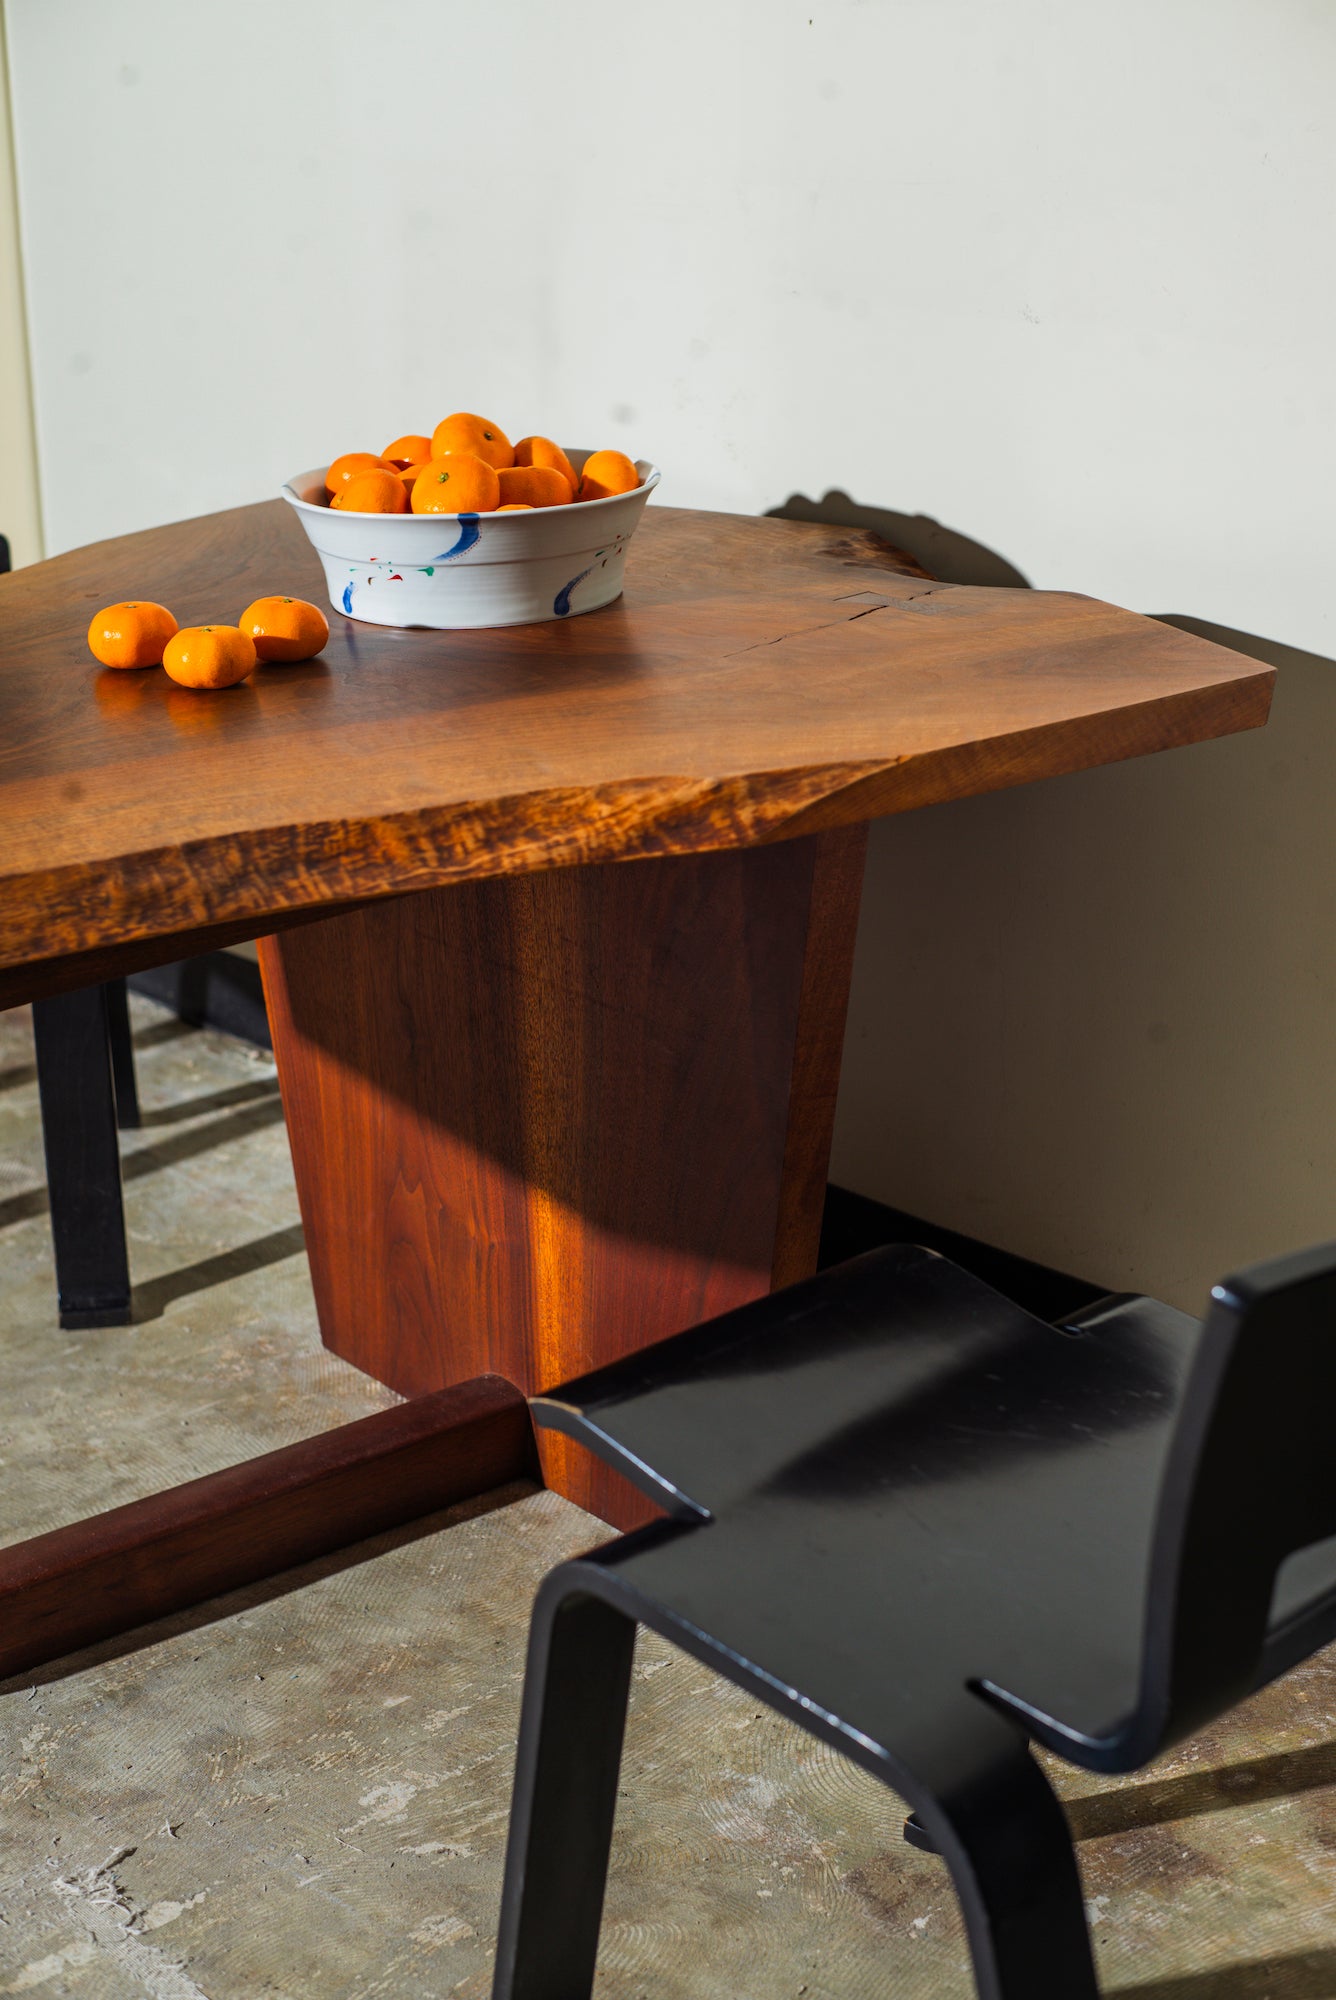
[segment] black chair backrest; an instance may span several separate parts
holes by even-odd
[[[1286,1557],[1336,1533],[1336,1243],[1255,1265],[1216,1287],[1189,1378],[1166,1470],[1155,1536],[1138,1732],[1154,1738],[1145,1754],[1182,1738],[1248,1694],[1260,1681],[1277,1570]]]
[[[0,574],[10,573],[11,568],[11,559],[10,546],[6,537],[0,533]]]

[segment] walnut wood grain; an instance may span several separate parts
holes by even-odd
[[[538,1465],[527,1407],[513,1385],[490,1376],[423,1398],[0,1550],[0,1677],[27,1672],[45,1662],[517,1480],[536,1478]]]
[[[260,953],[322,1335],[335,1352],[407,1394],[494,1369],[534,1393],[766,1292],[775,1272],[795,1277],[815,1270],[865,845],[862,827],[755,849],[494,878],[380,903],[261,942]],[[560,1439],[543,1460],[550,1485],[621,1526],[645,1515],[644,1502]]]
[[[237,615],[252,596],[281,589],[322,599],[320,568],[291,512],[277,500],[108,542],[21,571],[0,581],[0,968],[43,965],[49,991],[68,957],[162,938],[175,956],[184,934],[235,924],[254,934],[303,910],[489,876],[622,858],[750,846],[1254,726],[1267,715],[1272,673],[1200,638],[1084,597],[931,583],[863,530],[650,508],[630,550],[625,598],[590,616],[498,631],[439,633],[364,626],[336,616],[327,653],[311,664],[264,668],[239,689],[201,697],[160,674],[99,671],[83,644],[90,611],[109,600],[152,593],[185,621]]]
[[[770,1283],[774,1290],[815,1274],[817,1267],[867,846],[866,824],[826,834],[817,840],[789,1089],[789,1108]],[[540,1454],[545,1448],[546,1431],[539,1434]]]

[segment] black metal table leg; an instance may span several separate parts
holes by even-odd
[[[106,999],[117,1125],[121,1129],[138,1129],[140,1118],[128,1006],[127,983],[124,977],[103,983]]]
[[[61,1327],[74,1328],[128,1324],[131,1317],[130,1285],[124,1223],[106,987],[95,986],[34,1001],[33,1018]]]

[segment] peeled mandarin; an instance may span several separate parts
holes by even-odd
[[[367,513],[401,513],[407,511],[408,501],[403,481],[395,469],[378,468],[360,473],[348,481],[333,497],[331,505],[343,511]]]
[[[351,479],[363,473],[377,469],[393,470],[375,455],[363,452],[346,453],[335,459],[328,468],[326,475],[326,489],[332,494],[336,493]]]
[[[162,605],[147,601],[128,601],[105,607],[95,615],[88,628],[87,641],[91,652],[102,666],[116,668],[138,668],[161,665],[165,646],[178,628],[175,616]]]
[[[532,466],[502,468],[497,474],[502,501],[520,501],[538,507],[570,504],[574,498],[574,488],[561,472],[552,467]]]
[[[640,479],[634,464],[625,454],[615,450],[602,450],[594,453],[584,462],[578,495],[581,501],[595,500],[634,490],[640,486]]]
[[[320,652],[328,641],[329,627],[324,613],[310,602],[286,596],[271,596],[254,601],[241,616],[239,630],[251,639],[259,662],[294,662],[311,658]]]
[[[412,510],[416,513],[437,513],[492,512],[499,507],[501,496],[498,473],[490,464],[470,453],[461,451],[434,457],[418,476],[412,488]]]
[[[431,456],[430,439],[421,434],[406,434],[387,445],[380,456],[382,460],[400,468],[413,463],[425,463]]]
[[[565,452],[550,439],[535,435],[520,440],[514,447],[514,461],[516,466],[550,467],[561,473],[568,481],[574,496],[580,482]]]
[[[197,689],[219,689],[229,687],[243,680],[257,665],[257,652],[253,640],[237,626],[218,624],[180,629],[165,647],[162,664],[168,675],[182,686]]]
[[[436,426],[431,438],[431,455],[434,460],[448,453],[469,453],[482,459],[496,469],[512,466],[515,462],[513,449],[503,431],[494,423],[475,415],[461,412],[447,417]]]

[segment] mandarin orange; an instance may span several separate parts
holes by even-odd
[[[384,514],[402,513],[408,510],[408,499],[404,484],[396,470],[382,467],[362,472],[346,482],[331,500],[331,506],[343,511]]]
[[[168,675],[182,686],[198,689],[216,689],[230,687],[245,678],[258,663],[254,641],[237,626],[215,624],[180,629],[166,645],[162,663]]]
[[[137,668],[161,665],[165,646],[179,628],[174,615],[162,605],[147,601],[129,601],[106,606],[96,614],[88,627],[87,642],[94,656],[103,666],[115,668]]]
[[[412,463],[425,463],[431,456],[430,439],[421,434],[405,434],[388,444],[380,456],[382,460],[400,468]]]
[[[574,499],[574,488],[561,472],[551,467],[532,465],[503,468],[497,473],[502,501],[524,501],[535,507],[543,507],[570,504]]]
[[[239,630],[251,639],[259,662],[296,662],[313,657],[323,649],[329,638],[328,622],[323,612],[311,602],[285,596],[270,596],[254,601],[239,619]]]
[[[584,463],[577,497],[582,501],[595,500],[634,490],[640,485],[640,479],[633,462],[622,452],[614,450],[595,451]]]
[[[344,453],[332,462],[326,473],[326,489],[332,494],[336,493],[351,479],[363,473],[374,470],[394,470],[376,455],[364,452]]]
[[[495,512],[501,499],[498,473],[492,465],[473,454],[461,451],[434,457],[419,475],[412,488],[412,510],[417,513]]]
[[[495,424],[476,415],[460,412],[451,415],[437,424],[431,438],[431,455],[434,460],[448,453],[470,453],[497,469],[512,466],[515,462],[513,448],[503,431]]]
[[[514,446],[514,461],[516,466],[529,466],[550,467],[558,471],[568,480],[573,496],[578,489],[579,479],[563,449],[550,439],[535,434],[521,440]]]
[[[532,504],[525,502],[504,502],[493,511],[499,512],[510,511],[534,511]]]

